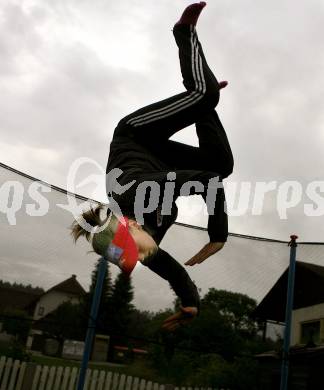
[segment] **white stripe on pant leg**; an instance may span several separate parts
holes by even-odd
[[[199,60],[198,58],[199,63],[198,70],[199,72],[200,70],[199,79],[202,80],[201,91],[202,89],[203,94],[205,94],[206,90],[206,80],[205,80],[203,68],[202,58],[199,54]],[[198,40],[196,36],[194,38],[194,44],[198,53],[199,53],[199,49]]]
[[[149,119],[136,120],[136,121],[131,124],[134,126],[139,126],[145,124],[150,123],[157,120],[165,118],[187,108],[188,108],[194,104],[195,104],[205,96],[201,93],[194,93],[190,99],[190,101],[184,102],[182,104],[178,104],[176,107],[171,110],[173,111],[166,112],[161,114],[157,114],[151,115]]]
[[[194,58],[195,68],[196,81],[197,81],[196,89],[201,92],[202,90],[201,88],[202,82],[200,78],[201,72],[200,74],[199,65],[199,51],[197,47],[195,45],[195,37],[196,36],[192,35],[192,47],[195,54]]]
[[[132,121],[132,125],[137,126],[152,122],[153,121],[160,119],[162,119],[171,115],[187,108],[191,106],[197,102],[205,96],[201,93],[202,92],[198,93],[197,92],[192,94],[191,95],[189,100],[176,105],[172,110],[170,109],[166,111],[163,113],[152,114],[149,118],[139,119],[133,122]]]
[[[190,99],[190,101],[182,102],[184,103],[179,104],[171,110],[170,109],[160,114],[153,114],[149,116],[151,117],[144,119],[139,119],[131,123],[135,126],[135,127],[149,123],[153,122],[154,121],[162,119],[174,114],[191,106],[196,103],[204,97],[204,92],[202,91],[198,93],[195,93]],[[201,88],[205,89],[204,85],[206,85],[203,83]]]
[[[201,57],[198,51],[200,47],[196,46],[194,51],[198,54],[195,57],[196,68],[198,73],[199,87],[199,92],[194,93],[191,97],[190,95],[188,102],[187,99],[179,104],[179,101],[172,105],[176,107],[166,109],[165,107],[161,113],[152,113],[146,118],[141,119],[137,119],[131,122],[135,127],[152,122],[156,120],[162,119],[187,108],[196,103],[203,98],[204,94],[206,91],[206,85],[202,65],[202,61]]]
[[[195,68],[195,57],[196,53],[194,47],[194,41],[193,39],[194,35],[193,30],[193,26],[190,26],[191,32],[190,43],[191,41],[191,55],[192,73],[195,84],[195,90],[199,90],[198,87],[197,78],[197,74]]]
[[[199,78],[200,73],[198,67],[199,62],[198,59],[198,48],[195,47],[193,38],[194,37],[192,33],[191,38],[192,58],[193,78],[195,82],[196,91],[193,92],[188,96],[182,99],[172,103],[169,105],[159,109],[146,113],[134,118],[131,118],[129,121],[130,124],[134,124],[140,121],[155,117],[159,114],[163,114],[169,112],[171,109],[172,111],[185,104],[190,103],[197,97],[198,98],[203,89],[198,87],[202,84],[196,79]]]
[[[136,123],[141,122],[156,116],[162,115],[171,111],[171,112],[180,106],[191,105],[190,102],[194,100],[199,97],[202,93],[203,92],[199,92],[195,91],[187,95],[183,98],[167,106],[162,110],[161,109],[157,110],[151,111],[149,115],[141,117],[137,117],[129,120],[127,123],[131,124],[131,125]]]
[[[154,117],[156,118],[149,119],[143,122],[133,124],[134,127],[142,126],[142,125],[150,123],[156,121],[166,118],[171,115],[173,115],[178,112],[183,111],[183,110],[188,108],[192,105],[195,104],[205,96],[201,94],[200,94],[196,100],[184,107],[180,107],[176,110],[172,111],[171,113],[165,114],[159,117]]]
[[[195,67],[196,63],[195,58],[196,57],[195,48],[193,42],[193,33],[191,33],[191,39],[190,37],[192,56],[192,68],[193,72],[192,76],[194,80],[196,90],[191,93],[190,95],[185,97],[166,106],[155,110],[150,112],[146,112],[146,113],[130,119],[127,123],[133,124],[136,121],[142,119],[147,119],[151,117],[151,115],[162,113],[166,111],[168,111],[174,108],[178,107],[179,104],[184,104],[188,101],[189,102],[194,98],[196,94],[198,95],[197,89],[198,91],[197,73]]]
[[[206,90],[206,84],[204,79],[204,75],[202,65],[202,60],[199,54],[199,47],[196,45],[194,45],[194,50],[196,54],[195,57],[195,61],[197,72],[198,70],[199,89],[203,89],[201,90],[197,97],[192,97],[190,102],[184,102],[178,105],[171,110],[169,109],[163,113],[159,114],[151,114],[148,118],[142,119],[138,119],[131,123],[136,127],[145,124],[150,123],[153,121],[165,118],[166,117],[178,112],[194,104],[199,101],[203,97]]]
[[[196,31],[195,26],[192,26],[192,30],[193,34],[192,38],[194,48],[194,52],[197,53],[196,56],[196,61],[200,64],[196,64],[197,74],[197,78],[199,82],[198,90],[203,92],[203,95],[206,91],[206,83],[203,70],[202,58],[200,54],[199,53],[199,48],[197,32]]]
[[[206,92],[206,83],[204,78],[203,67],[202,60],[200,56],[199,60],[200,66],[201,76],[203,81],[202,90],[203,96]]]
[[[191,32],[191,38],[192,62],[193,77],[195,84],[195,86],[198,91],[193,92],[188,96],[180,100],[160,109],[155,110],[151,112],[146,113],[130,119],[127,123],[134,124],[138,121],[148,119],[161,113],[161,114],[169,112],[171,110],[175,110],[175,109],[188,103],[188,106],[193,104],[197,97],[200,101],[202,89],[200,86],[202,86],[201,80],[199,80],[201,73],[198,68],[199,66],[199,60],[200,56],[199,54],[198,47],[195,47],[194,42],[194,36]],[[178,113],[178,110],[174,111]]]
[[[190,98],[186,101],[180,104],[178,104],[171,109],[168,110],[163,113],[158,113],[150,115],[150,117],[142,119],[138,119],[134,121],[131,123],[132,125],[149,123],[148,121],[156,120],[157,118],[161,118],[169,116],[176,112],[177,112],[182,109],[182,110],[192,105],[203,97],[203,95],[204,94],[195,92],[196,93],[192,93],[187,97]]]
[[[197,34],[195,28],[195,26],[191,25],[191,41],[192,61],[192,72],[195,83],[195,89],[200,92],[203,90],[202,87],[201,73],[199,71],[199,65],[198,58],[200,57],[199,52],[199,48],[195,43],[197,40]]]

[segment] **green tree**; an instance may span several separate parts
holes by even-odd
[[[25,311],[14,309],[8,309],[3,312],[3,330],[9,334],[13,335],[17,341],[25,343],[31,327],[31,319]]]
[[[257,365],[253,358],[254,354],[270,349],[268,344],[263,342],[258,333],[258,324],[251,318],[251,314],[256,306],[256,301],[245,295],[222,290],[210,289],[201,301],[201,308],[199,316],[189,325],[178,329],[174,334],[172,340],[164,337],[165,348],[153,347],[151,361],[154,368],[174,383],[185,383],[189,385],[213,387],[225,387],[241,389],[254,389],[254,379],[257,374]],[[160,325],[169,312],[165,311],[156,316]],[[244,378],[244,372],[248,373],[249,378]],[[176,308],[179,302],[174,301]]]
[[[193,367],[188,378],[189,382],[192,386],[203,386],[217,388],[227,388],[239,390],[257,390],[257,378],[258,366],[256,360],[248,357],[235,358],[233,362],[229,362],[217,354],[207,354],[202,356],[201,354],[199,366]]]
[[[44,289],[39,287],[34,287],[30,284],[26,285],[19,283],[15,283],[17,282],[12,283],[1,280],[0,281],[0,287],[8,288],[21,291],[30,292],[36,294],[40,294],[44,293]]]
[[[6,352],[6,356],[16,359],[27,361],[30,357],[26,350],[26,341],[32,324],[31,319],[25,311],[14,309],[8,309],[4,310],[0,316],[0,320],[3,324],[3,330],[9,334],[14,336],[14,338],[8,345],[8,349]]]
[[[251,318],[251,314],[257,305],[257,302],[253,299],[244,294],[236,293],[224,290],[218,290],[211,288],[203,299],[203,304],[211,307],[219,313],[232,326],[234,331],[237,332],[247,333],[254,336],[258,330],[258,324]]]
[[[204,351],[206,353],[212,353],[217,354],[228,360],[233,360],[236,355],[243,354],[249,354],[257,350],[256,346],[265,346],[258,335],[259,325],[251,318],[251,314],[256,306],[256,301],[246,295],[222,290],[218,290],[211,288],[201,301],[201,311],[199,316],[193,321],[192,325],[180,330],[179,334],[182,338],[181,345]]]
[[[110,300],[112,309],[110,318],[108,318],[109,328],[113,330],[113,333],[118,334],[127,334],[129,330],[129,326],[132,315],[134,308],[132,302],[134,295],[133,289],[130,277],[121,272],[117,276],[112,289],[112,295]]]
[[[152,322],[154,317],[154,313],[149,311],[142,311],[136,308],[133,308],[130,313],[129,329],[130,329],[131,336],[137,337],[142,339],[145,338],[149,339],[154,336],[154,332],[152,332]]]
[[[63,303],[54,311],[48,315],[43,319],[39,320],[35,326],[43,331],[44,335],[50,338],[53,338],[59,341],[62,346],[65,339],[69,339],[82,341],[85,337],[85,332],[86,328],[83,320],[83,307],[79,304],[74,304],[68,301]]]
[[[108,322],[111,315],[112,307],[111,301],[112,291],[112,284],[111,275],[108,261],[101,295],[96,326],[97,332],[104,334],[108,334]],[[87,323],[89,318],[95,289],[98,275],[98,270],[100,262],[99,258],[92,273],[90,289],[88,294],[83,299],[82,303],[84,314],[83,320]]]

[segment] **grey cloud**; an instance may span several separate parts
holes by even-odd
[[[16,4],[8,3],[2,6],[2,22],[0,25],[0,51],[1,55],[0,60],[1,79],[4,76],[12,76],[18,72],[24,72],[23,65],[18,58],[26,53],[36,53],[41,47],[43,43],[43,39],[37,31],[36,26],[42,23],[45,16],[39,12],[32,13],[28,13],[20,6]]]
[[[81,156],[93,158],[105,167],[114,127],[121,117],[144,105],[183,91],[177,52],[171,29],[185,5],[171,1],[153,3],[146,0],[112,2],[97,0],[90,3],[73,0],[46,0],[28,8],[9,2],[1,2],[2,20],[0,27],[0,121],[2,141],[9,150],[25,152],[24,148],[52,150],[58,153],[59,158],[40,163],[32,152],[19,162],[11,161],[14,167],[65,188],[68,168],[75,159]],[[209,2],[198,23],[197,30],[211,68],[219,79],[228,79],[230,84],[222,93],[217,110],[227,131],[235,156],[234,174],[227,180],[271,181],[298,180],[304,185],[314,179],[323,180],[323,74],[323,3],[318,0],[297,3],[291,0],[279,3],[261,2]],[[323,240],[323,225],[320,218],[306,217],[300,208],[291,210],[287,221],[280,220],[277,215],[275,195],[271,195],[262,216],[254,217],[249,215],[229,218],[230,229],[236,232],[285,239],[295,231],[306,240]],[[105,64],[97,50],[78,36],[75,40],[55,36],[67,26],[81,28],[84,33],[89,32],[85,19],[98,25],[97,38],[105,37],[109,26],[114,35],[107,37],[107,51],[111,39],[118,42],[122,31],[141,32],[148,55],[143,60],[143,70],[131,70],[132,55],[125,52],[128,63],[118,68]],[[166,245],[176,249],[178,257],[189,257],[208,236],[187,238],[193,246],[183,250],[176,247],[176,232],[174,240],[169,238]],[[54,269],[49,266],[47,277],[42,265],[40,272],[48,287],[63,278],[59,267],[53,259]],[[195,131],[185,129],[175,136],[180,141],[196,144]],[[8,261],[13,254],[7,249],[5,273],[14,277]],[[195,221],[206,226],[206,217],[188,217],[187,222]],[[161,307],[171,301],[172,295],[164,295],[167,288],[160,299]],[[62,273],[73,274],[73,265],[64,264]],[[138,291],[142,301],[148,305],[147,290]],[[82,245],[77,255],[70,251],[68,256],[82,256],[86,249]],[[80,273],[87,275],[93,264],[92,260]],[[233,257],[247,248],[235,247]],[[44,35],[45,26],[52,26],[48,36]],[[201,271],[199,283],[203,285],[205,274]],[[240,282],[236,274],[230,287]],[[224,264],[221,274],[226,277],[228,270]],[[26,274],[25,268],[19,268],[22,276]],[[86,285],[89,279],[86,275],[83,280]],[[161,294],[157,290],[154,300]]]

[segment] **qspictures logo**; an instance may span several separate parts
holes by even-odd
[[[89,232],[93,232],[93,228],[82,217],[82,213],[89,208],[89,200],[82,200],[74,194],[81,192],[81,188],[91,183],[93,189],[90,198],[97,199],[104,189],[107,195],[106,211],[111,210],[124,224],[122,210],[116,199],[127,199],[130,190],[134,195],[132,199],[136,219],[139,224],[143,224],[145,214],[153,212],[160,206],[162,215],[170,215],[173,202],[175,201],[175,191],[177,180],[177,172],[170,171],[166,175],[163,185],[153,180],[142,181],[138,184],[135,179],[120,185],[119,178],[124,174],[121,169],[116,168],[107,173],[97,162],[89,158],[83,157],[72,162],[67,174],[66,191],[66,203],[54,203],[49,201],[49,194],[54,190],[52,186],[38,181],[32,181],[28,186],[24,186],[21,181],[12,180],[2,183],[0,187],[0,211],[6,218],[9,225],[16,225],[19,221],[19,213],[23,212],[32,217],[41,217],[46,215],[51,207],[58,207],[72,214],[81,226]],[[303,185],[299,182],[291,180],[280,183],[276,181],[238,182],[229,181],[224,183],[216,176],[210,178],[207,185],[198,180],[183,183],[177,195],[186,197],[191,194],[204,194],[207,207],[194,211],[210,215],[214,214],[215,206],[220,202],[229,216],[241,216],[245,215],[260,216],[265,212],[266,204],[269,210],[269,199],[271,199],[271,210],[276,213],[280,219],[288,219],[288,212],[298,207],[302,207],[305,217],[324,217],[324,181],[313,181]],[[82,181],[78,181],[78,177],[86,165],[88,173]],[[109,220],[95,231],[104,230]],[[149,202],[145,200],[149,192]],[[224,192],[227,196],[224,202]],[[188,207],[188,213],[193,211]]]

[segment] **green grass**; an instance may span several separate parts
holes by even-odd
[[[46,355],[33,355],[30,361],[40,365],[54,366],[71,367],[79,367],[81,363],[80,361],[75,360],[71,360],[62,358],[45,356]],[[93,362],[89,362],[89,367],[92,368],[99,369],[103,369],[116,372],[120,372],[125,368],[121,366],[117,367],[113,365],[109,365],[109,363],[102,364]]]

